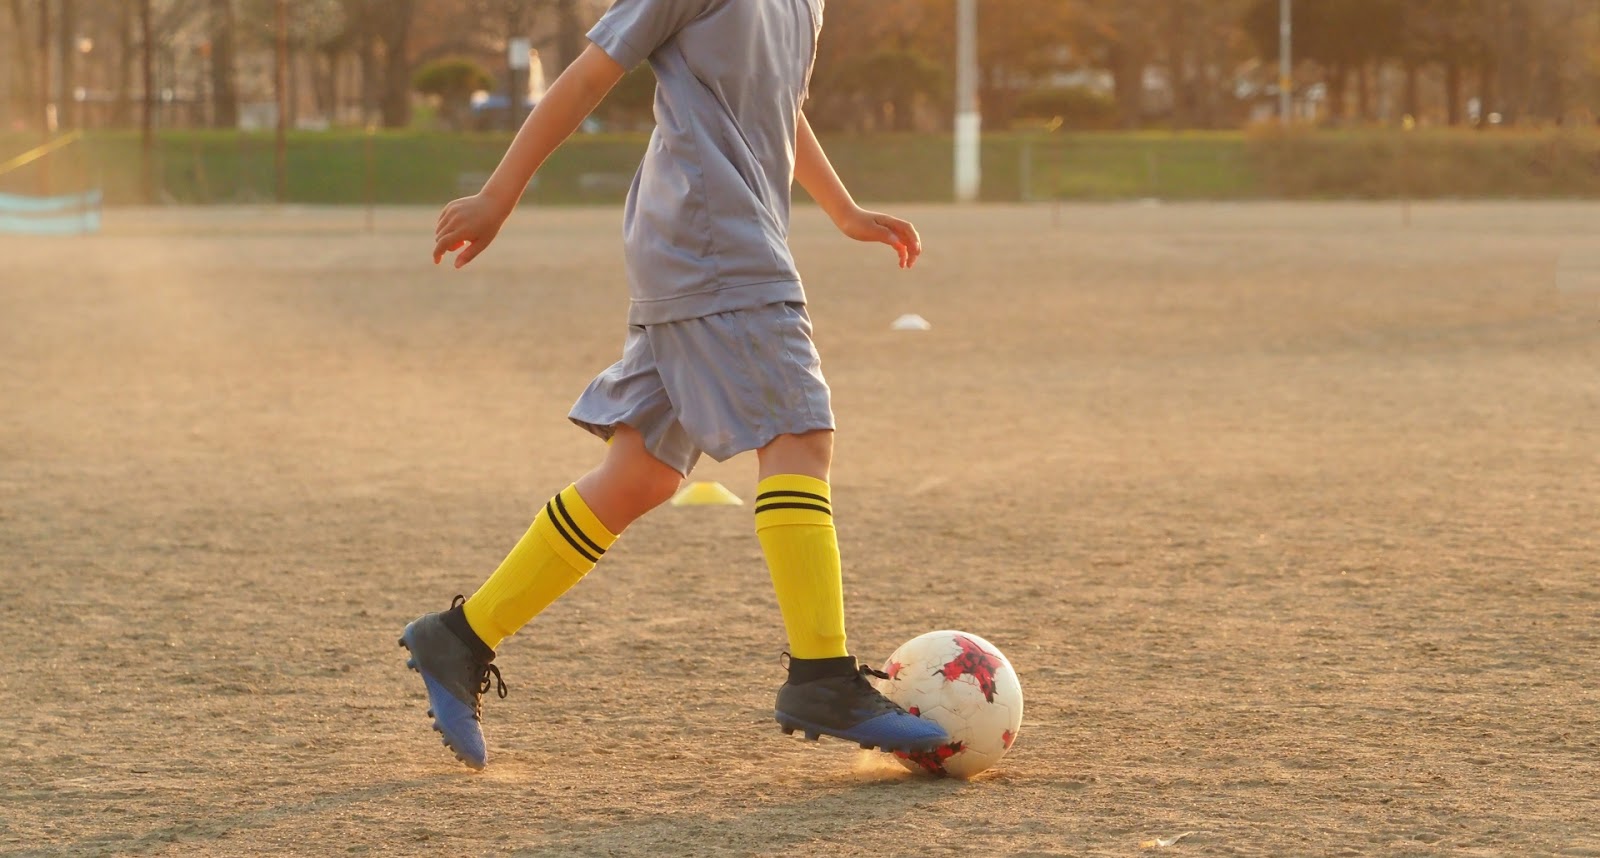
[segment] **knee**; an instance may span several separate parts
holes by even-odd
[[[780,474],[796,474],[828,480],[833,448],[833,433],[830,429],[799,434],[779,436],[758,452],[762,478]]]
[[[620,427],[601,465],[580,481],[580,489],[589,488],[597,495],[604,495],[616,521],[623,526],[671,498],[681,486],[682,475],[649,453],[638,433],[627,427]]]
[[[681,487],[683,477],[674,470],[657,461],[652,460],[650,467],[636,468],[631,479],[633,490],[641,505],[647,508],[653,508],[671,499]]]
[[[680,488],[683,478],[676,470],[657,459],[646,450],[640,438],[630,432],[628,437],[619,436],[607,458],[606,464],[620,490],[631,496],[636,506],[642,510],[651,509],[670,499]]]

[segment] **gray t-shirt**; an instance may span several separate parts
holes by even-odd
[[[624,220],[625,258],[631,294],[630,324],[649,325],[805,298],[800,279],[787,245],[798,117],[813,66],[824,0],[618,0],[589,33],[590,40],[626,69],[648,60],[658,81],[654,105],[657,126],[629,191]]]

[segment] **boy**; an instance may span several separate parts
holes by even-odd
[[[913,266],[922,248],[911,224],[857,207],[833,170],[801,111],[815,55],[823,0],[618,0],[589,33],[592,44],[551,86],[480,193],[448,204],[438,220],[434,261],[455,250],[457,269],[487,249],[542,161],[584,120],[626,70],[648,59],[657,77],[655,132],[629,192],[623,227],[631,300],[624,356],[590,383],[569,414],[571,421],[610,442],[602,463],[552,499],[498,569],[473,596],[408,624],[401,639],[425,684],[435,728],[458,759],[479,770],[487,757],[480,725],[482,693],[507,693],[493,660],[498,645],[582,578],[630,523],[671,497],[704,451],[719,460],[756,449],[760,480],[754,518],[790,643],[789,677],[778,693],[775,717],[786,733],[825,734],[888,750],[925,750],[949,741],[939,726],[908,714],[876,692],[845,646],[840,563],[828,488],[834,423],[800,283],[787,243],[791,184],[798,180],[846,236],[894,246],[902,269]]]

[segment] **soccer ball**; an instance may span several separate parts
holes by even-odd
[[[1023,709],[1022,691],[1014,669],[1000,650],[979,636],[950,629],[923,634],[902,645],[890,657],[883,670],[889,677],[878,681],[879,690],[910,713],[932,720],[949,732],[951,743],[931,751],[893,754],[909,769],[966,779],[993,766],[1013,744],[1020,727]]]

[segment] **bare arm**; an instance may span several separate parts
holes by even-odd
[[[814,133],[803,111],[798,118],[795,179],[831,219],[837,224],[853,210],[858,207],[832,166]]]
[[[531,178],[555,149],[570,136],[623,75],[624,69],[592,43],[555,81],[522,126],[495,171],[478,194],[450,202],[442,212],[436,227],[436,244],[433,255],[436,265],[446,253],[466,247],[456,257],[455,268],[464,266],[486,248],[515,207]]]
[[[795,179],[818,204],[843,234],[860,241],[881,242],[896,249],[901,268],[911,268],[922,252],[920,237],[912,224],[889,215],[865,210],[857,205],[832,166],[809,124],[803,111],[798,118],[796,149]]]

